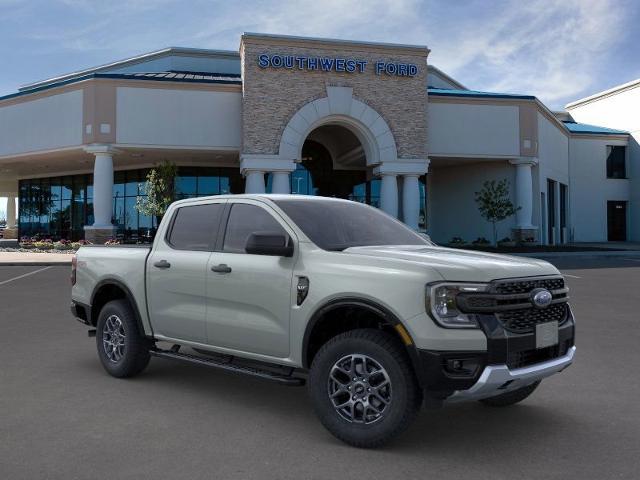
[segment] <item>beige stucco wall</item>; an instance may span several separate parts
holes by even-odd
[[[242,150],[244,154],[257,154],[274,155],[278,153],[281,136],[286,125],[295,112],[309,102],[327,96],[327,86],[341,86],[353,88],[353,98],[362,101],[380,114],[390,127],[396,143],[399,158],[426,158],[427,60],[427,48],[418,48],[379,46],[345,42],[326,44],[316,40],[279,41],[266,37],[243,36],[241,51],[243,70],[243,113]],[[287,69],[259,68],[258,57],[262,53],[302,56],[364,59],[369,62],[364,73],[347,73]],[[418,74],[412,77],[376,75],[374,65],[376,61],[410,63],[418,65]]]

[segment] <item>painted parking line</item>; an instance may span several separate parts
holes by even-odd
[[[49,269],[51,268],[51,266],[47,266],[47,267],[42,268],[16,277],[0,282],[0,286],[18,280],[35,274]]]
[[[579,279],[582,278],[582,277],[574,275],[563,273],[561,274],[566,277],[575,278]]]

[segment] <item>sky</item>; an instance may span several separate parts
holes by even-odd
[[[126,0],[0,0],[0,95],[15,92],[20,85],[170,46],[238,50],[240,34],[245,31],[426,45],[432,50],[427,61],[455,78],[470,89],[535,95],[551,109],[560,109],[568,102],[640,77],[640,2],[636,0],[278,0]],[[0,200],[0,218],[4,207],[4,200]]]

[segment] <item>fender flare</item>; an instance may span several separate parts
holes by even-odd
[[[335,309],[347,306],[357,306],[365,309],[375,314],[383,319],[386,323],[395,328],[400,324],[406,332],[406,328],[398,317],[387,308],[372,300],[359,297],[339,297],[327,301],[315,310],[306,326],[303,338],[302,355],[302,366],[307,369],[311,367],[308,361],[308,350],[311,334],[321,317],[327,313]],[[403,343],[414,366],[417,367],[418,354],[414,343],[411,339],[411,344]]]
[[[142,335],[149,338],[153,338],[153,335],[147,335],[144,328],[141,315],[134,297],[129,288],[120,280],[113,278],[106,278],[97,283],[93,290],[91,297],[91,303],[90,307],[89,318],[93,318],[93,307],[96,294],[103,286],[115,286],[124,292],[125,297],[132,307],[135,315],[137,325]],[[99,315],[99,312],[95,313]]]

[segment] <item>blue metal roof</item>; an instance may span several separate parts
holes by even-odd
[[[629,132],[623,130],[619,130],[603,127],[580,123],[568,121],[563,121],[564,125],[568,128],[571,133],[586,134],[623,135],[629,134]]]
[[[428,87],[428,95],[444,96],[463,97],[492,98],[500,98],[523,99],[532,100],[537,97],[530,95],[514,94],[506,93],[488,92],[469,90],[444,89]]]
[[[172,71],[168,72],[132,73],[94,73],[33,88],[0,97],[0,101],[7,99],[19,97],[46,90],[95,78],[123,79],[174,82],[197,83],[222,84],[242,84],[240,75],[230,74],[222,74],[198,72],[181,72]]]

